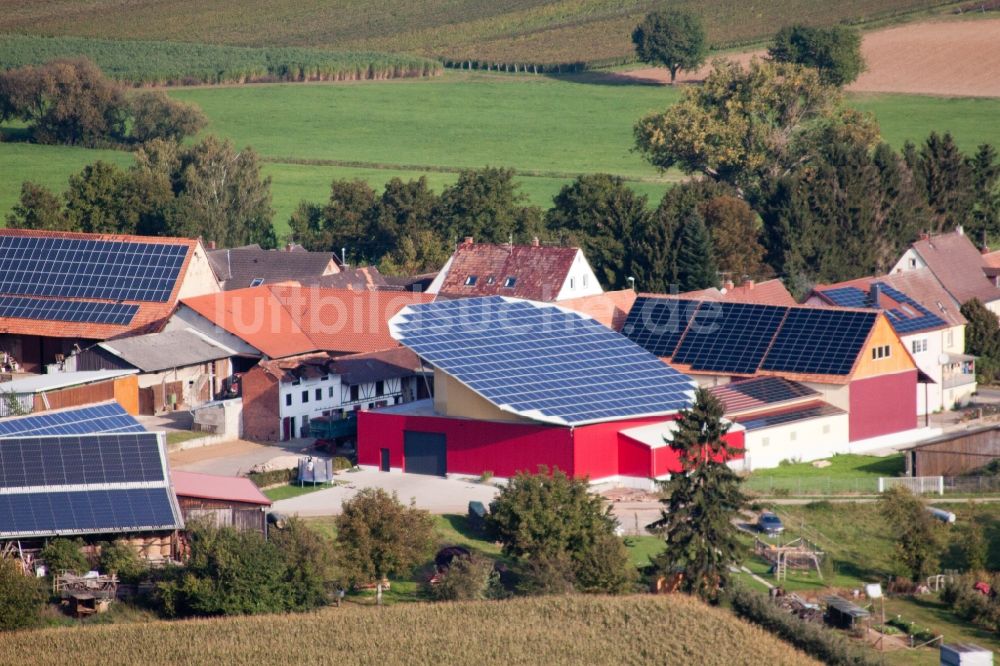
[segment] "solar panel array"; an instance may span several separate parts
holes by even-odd
[[[183,523],[167,477],[164,449],[160,437],[154,433],[113,433],[72,436],[14,437],[0,438],[0,536],[16,537],[171,529],[182,527]]]
[[[0,488],[70,485],[84,485],[137,482],[164,481],[165,474],[160,456],[157,435],[153,433],[126,433],[95,436],[16,437],[0,439]]]
[[[760,305],[737,303],[716,303],[708,302],[701,306],[673,355],[673,361],[691,366],[692,369],[743,374],[751,374],[756,371],[785,315],[784,309]]]
[[[117,402],[89,407],[0,420],[0,438],[18,435],[65,435],[122,432],[145,432],[145,428],[122,408]]]
[[[84,239],[17,236],[0,236],[0,293],[15,295],[160,302],[168,301],[188,251],[187,245]]]
[[[671,369],[648,352],[590,318],[549,305],[495,297],[434,302],[407,307],[389,322],[392,336],[427,361],[504,410],[545,422],[577,424],[673,412],[691,405],[694,385],[690,378]]]
[[[679,341],[701,303],[674,299],[638,297],[628,314],[622,330],[624,334],[637,344],[658,357],[669,357],[673,355]]]
[[[168,488],[135,488],[91,491],[47,492],[0,495],[0,536],[35,535],[173,529],[179,527]]]
[[[947,322],[902,292],[883,283],[872,283],[872,287],[900,304],[900,308],[883,308],[890,323],[898,334],[905,334],[945,326]],[[864,308],[881,308],[880,304],[875,303],[872,293],[853,287],[843,287],[822,291],[823,295],[838,306]]]
[[[791,308],[761,365],[763,370],[810,374],[846,375],[850,373],[877,317],[877,313],[848,310]]]
[[[841,410],[826,403],[819,403],[797,409],[762,415],[747,419],[738,418],[737,422],[749,431],[762,429],[820,417],[845,413]]]
[[[748,406],[765,405],[792,401],[807,397],[818,395],[818,392],[804,385],[779,377],[766,376],[747,380],[735,381],[712,390],[719,395],[725,395],[725,402],[744,403]],[[735,399],[740,396],[745,396],[742,401]]]
[[[761,369],[779,372],[813,374],[845,375],[850,373],[876,319],[876,312],[698,301],[686,299],[657,299],[639,298],[635,303],[623,331],[628,338],[654,354],[670,357],[672,362],[691,366],[691,370],[750,375]],[[667,326],[661,330],[645,325],[652,318],[634,313],[636,308],[655,313],[658,308],[681,308],[680,312],[696,312],[681,333]],[[649,304],[648,300],[660,300],[664,304]]]
[[[137,305],[88,301],[75,301],[44,299],[12,296],[0,296],[0,317],[88,323],[96,323],[126,325],[130,323],[139,309]]]

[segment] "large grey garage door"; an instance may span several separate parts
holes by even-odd
[[[406,431],[404,435],[404,471],[410,473],[445,476],[446,472],[446,447],[444,434]]]

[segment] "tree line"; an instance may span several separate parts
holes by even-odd
[[[27,123],[27,138],[37,143],[76,145],[91,147],[118,147],[139,144],[155,139],[178,141],[199,131],[207,124],[207,119],[197,106],[172,100],[161,92],[142,92],[127,96],[122,84],[106,77],[94,63],[85,58],[55,60],[42,65],[32,65],[0,71],[0,124],[14,119]]]

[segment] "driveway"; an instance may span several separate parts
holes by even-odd
[[[416,474],[386,473],[377,471],[361,470],[338,475],[337,479],[347,484],[276,502],[272,506],[273,511],[290,515],[313,516],[332,515],[340,513],[343,501],[352,497],[362,488],[371,487],[381,488],[389,492],[395,492],[402,503],[409,504],[412,500],[418,508],[434,513],[466,513],[469,501],[479,501],[488,505],[498,491],[497,487],[468,480],[452,479]]]
[[[228,476],[238,476],[244,474],[254,465],[280,456],[295,455],[316,455],[312,447],[313,439],[298,439],[274,444],[263,444],[240,440],[184,450],[169,454],[168,459],[172,469]]]

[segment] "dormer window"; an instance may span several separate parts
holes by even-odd
[[[265,282],[263,278],[255,278],[250,282],[250,287],[256,287],[261,285]]]
[[[465,282],[465,286],[475,286],[477,281],[477,276],[473,275],[471,275],[466,278]]]
[[[487,280],[486,284],[489,285],[493,285],[495,281],[494,275],[493,277],[492,275],[488,277]]]
[[[506,288],[513,288],[516,283],[516,277],[507,277],[502,285]]]

